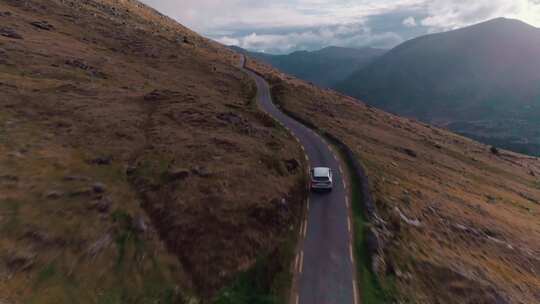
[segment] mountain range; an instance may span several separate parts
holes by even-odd
[[[316,84],[323,87],[332,87],[345,80],[355,72],[370,63],[375,59],[384,54],[386,50],[374,48],[365,48],[357,49],[331,46],[315,51],[298,51],[285,55],[275,55],[258,52],[252,52],[236,47],[231,47],[235,50],[267,63],[286,73]]]
[[[346,80],[337,85],[337,89],[383,109],[446,127],[462,134],[524,153],[540,155],[540,68],[540,30],[517,20],[501,18],[453,31],[425,36],[405,42],[357,71]]]
[[[262,60],[283,71],[324,87],[332,88],[384,110],[440,126],[492,145],[531,155],[540,155],[540,65],[540,29],[534,27],[517,20],[499,18],[453,31],[423,36],[408,41],[388,51],[373,49],[347,49],[332,47],[313,52],[296,52],[289,55],[271,55],[259,53],[249,53],[255,58]]]

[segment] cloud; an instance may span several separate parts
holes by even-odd
[[[298,50],[315,50],[327,45],[336,45],[346,47],[369,47],[389,48],[403,42],[403,38],[398,34],[391,32],[374,33],[371,29],[363,23],[323,27],[280,34],[258,34],[254,32],[249,34],[237,37],[231,37],[225,36],[217,38],[217,41],[229,45],[235,45],[246,49],[272,53],[286,53]]]
[[[417,25],[416,20],[415,18],[411,16],[403,20],[402,24],[406,27],[416,27]]]
[[[185,25],[206,36],[226,44],[233,44],[259,51],[286,52],[302,49],[312,49],[331,45],[359,47],[364,46],[392,47],[404,40],[428,33],[449,30],[500,17],[516,18],[540,27],[540,0],[365,0],[279,0],[267,1],[245,0],[141,0]]]
[[[461,0],[454,1],[442,0],[432,0],[427,3],[426,11],[429,16],[420,21],[423,26],[429,27],[436,31],[446,30],[450,30],[500,17],[505,17],[518,19],[536,26],[540,25],[540,2],[536,0],[477,0],[473,1]]]

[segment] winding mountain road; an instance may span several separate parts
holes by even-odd
[[[244,67],[246,58],[242,57],[241,66],[256,82],[258,90],[257,99],[260,107],[284,126],[294,135],[302,146],[310,167],[323,166],[331,168],[334,173],[334,190],[329,193],[310,193],[307,204],[307,218],[303,221],[300,231],[301,236],[295,261],[295,278],[292,291],[291,304],[358,304],[358,294],[355,281],[355,265],[352,244],[352,227],[350,217],[350,207],[346,182],[343,170],[344,166],[328,144],[317,134],[310,129],[283,113],[273,104],[268,83],[260,76]]]

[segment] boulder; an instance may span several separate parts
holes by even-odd
[[[293,158],[285,161],[286,167],[289,173],[294,173],[299,168],[300,164],[297,160]]]
[[[50,199],[56,199],[60,198],[63,194],[62,192],[53,190],[45,193],[45,198]]]
[[[78,68],[86,71],[91,69],[91,68],[88,64],[81,60],[75,59],[71,60],[66,60],[65,63],[66,65]]]
[[[15,183],[19,181],[19,178],[17,176],[8,174],[9,175],[4,175],[0,176],[0,181],[14,182]]]
[[[95,193],[104,193],[106,191],[106,187],[103,183],[97,182],[92,185],[92,188]]]
[[[196,166],[190,171],[194,174],[200,177],[210,177],[212,174],[208,168],[204,167]]]
[[[90,164],[101,165],[110,165],[112,161],[112,157],[110,156],[100,156],[90,160],[89,162]]]
[[[180,93],[174,91],[166,90],[158,90],[156,89],[149,93],[144,96],[144,100],[147,101],[157,101],[166,100],[174,97],[179,95]]]
[[[22,39],[24,38],[15,31],[15,30],[8,28],[0,28],[0,36],[2,36],[14,39]]]
[[[92,188],[83,188],[75,190],[69,192],[68,195],[71,197],[91,196],[94,192]]]
[[[63,177],[64,182],[65,181],[89,181],[90,179],[88,177],[72,175],[67,175]]]
[[[106,197],[102,197],[98,199],[91,202],[90,206],[90,210],[91,209],[98,211],[100,213],[105,213],[109,211],[112,205],[112,202],[110,198]]]
[[[172,181],[175,180],[181,180],[185,179],[190,176],[190,172],[188,169],[182,168],[171,168],[166,173],[168,180]]]
[[[401,148],[400,151],[405,154],[407,154],[407,155],[415,158],[417,157],[417,153],[413,150],[409,148]]]
[[[238,123],[242,122],[242,118],[238,115],[234,113],[230,112],[226,113],[220,113],[215,116],[220,120],[224,121],[230,124],[240,124]]]
[[[50,24],[46,21],[34,21],[36,22],[31,22],[30,24],[35,27],[39,29],[45,30],[49,31],[54,30],[54,26]]]
[[[143,216],[140,215],[132,219],[132,226],[135,231],[139,233],[145,233],[148,229],[145,219]]]
[[[5,262],[8,269],[13,272],[21,271],[25,271],[31,269],[34,264],[36,256],[34,253],[25,250],[17,249],[8,254]]]

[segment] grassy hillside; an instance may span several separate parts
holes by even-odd
[[[272,83],[273,95],[283,108],[346,143],[367,170],[379,217],[373,220],[370,228],[378,238],[371,239],[371,247],[376,249],[372,258],[372,269],[376,272],[383,289],[396,293],[397,300],[403,303],[539,303],[540,297],[540,220],[540,159],[501,150],[492,150],[488,146],[435,127],[413,120],[392,115],[330,90],[321,89],[301,81],[288,78],[267,65],[251,60],[247,64],[262,74]]]
[[[365,48],[357,49],[338,47],[328,47],[317,51],[299,51],[286,55],[275,55],[253,52],[248,52],[238,48],[233,48],[236,50],[267,63],[283,72],[301,79],[315,83],[323,87],[332,87],[348,78],[354,72],[367,65],[387,51],[373,48]]]
[[[27,1],[5,0],[0,5],[0,303],[180,303],[201,298],[207,300],[237,279],[238,274],[252,268],[259,258],[278,255],[282,243],[287,241],[300,207],[298,190],[304,173],[300,148],[289,135],[253,106],[254,83],[236,67],[240,58],[228,49],[204,39],[136,1],[116,0],[55,0]],[[264,290],[272,289],[274,269],[265,278]]]
[[[500,145],[517,151],[540,155],[538,147],[540,143],[540,85],[540,29],[528,25],[519,21],[501,18],[465,28],[449,32],[425,36],[408,41],[390,51],[363,69],[359,70],[335,88],[385,110],[415,118],[449,128],[460,133],[471,135],[488,143]]]

